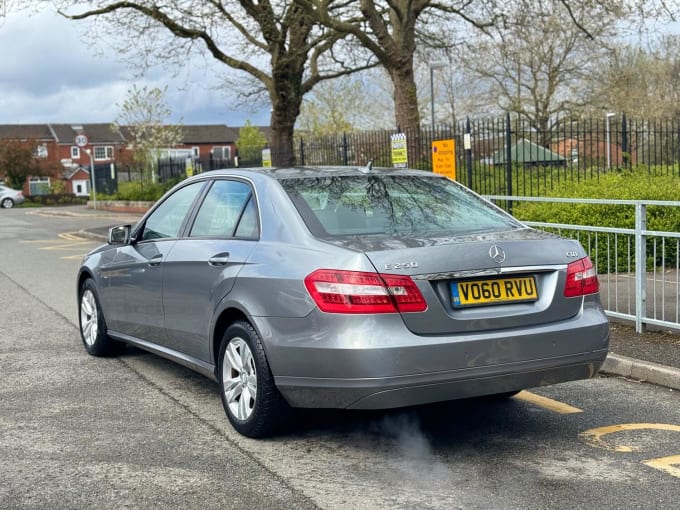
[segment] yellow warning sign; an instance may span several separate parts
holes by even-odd
[[[433,172],[440,174],[455,180],[456,176],[455,142],[455,141],[453,139],[432,141],[432,164]]]
[[[391,135],[391,155],[394,168],[406,168],[408,165],[408,155],[406,134],[401,133]]]

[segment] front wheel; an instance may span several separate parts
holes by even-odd
[[[80,290],[79,297],[79,321],[81,338],[88,353],[94,356],[106,356],[118,354],[124,346],[123,344],[110,338],[107,334],[106,324],[104,318],[99,302],[95,285],[91,279],[87,279],[83,284]]]
[[[287,404],[276,387],[265,354],[259,335],[248,322],[239,321],[230,326],[224,333],[220,348],[218,367],[218,377],[223,405],[228,418],[233,427],[244,436],[255,438],[268,436],[276,432],[279,426],[286,421],[289,409]]]
[[[8,209],[13,207],[14,205],[14,201],[10,198],[6,198],[4,199],[3,199],[0,205],[3,207],[1,208],[6,208]]]

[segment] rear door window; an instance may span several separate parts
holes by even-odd
[[[190,237],[214,237],[221,238],[242,237],[257,237],[258,232],[255,206],[250,186],[244,182],[231,180],[216,180],[209,191],[200,207],[190,233]]]

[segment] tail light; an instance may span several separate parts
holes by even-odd
[[[577,297],[599,292],[599,283],[595,269],[590,259],[586,257],[577,261],[570,263],[567,268],[567,275],[564,293],[564,297]]]
[[[320,269],[315,271],[306,277],[304,281],[306,287],[317,306],[322,312],[353,314],[415,312],[421,312],[427,310],[427,305],[421,293],[413,281],[409,276],[350,271]]]

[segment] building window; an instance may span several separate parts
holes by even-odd
[[[80,148],[77,146],[71,146],[71,159],[80,159]]]
[[[231,147],[227,146],[214,146],[211,150],[211,154],[214,160],[230,160],[231,156]]]
[[[40,158],[43,159],[48,157],[48,151],[47,146],[43,144],[36,147],[35,152],[34,154],[36,158]]]
[[[196,146],[193,146],[192,149],[192,153],[194,158],[199,158],[200,156],[200,147]]]
[[[47,177],[29,177],[29,187],[30,195],[42,195],[50,193],[50,179]]]
[[[94,160],[108,160],[113,159],[113,146],[94,146]]]
[[[158,155],[159,159],[186,159],[191,157],[192,153],[190,149],[165,148],[158,151]]]

